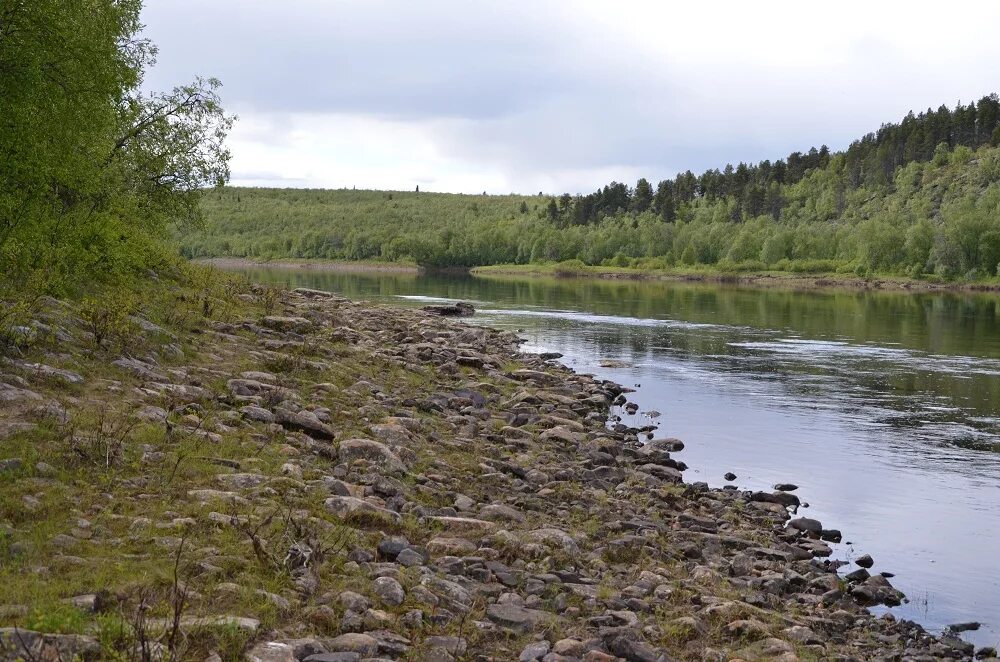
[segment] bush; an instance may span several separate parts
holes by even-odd
[[[120,288],[108,290],[100,296],[93,296],[85,298],[81,306],[81,316],[87,329],[91,333],[98,348],[104,348],[112,344],[126,346],[138,334],[139,328],[133,317],[137,309],[135,297],[131,292]]]

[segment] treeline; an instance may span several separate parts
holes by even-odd
[[[0,11],[0,296],[26,288],[41,292],[65,292],[96,282],[129,277],[172,257],[164,250],[167,225],[198,221],[202,190],[228,180],[228,153],[222,144],[232,120],[223,113],[216,92],[219,81],[199,80],[164,94],[142,93],[143,71],[154,62],[155,47],[140,34],[141,0],[90,0],[81,3],[62,0],[32,0],[28,2],[3,2]]]
[[[589,224],[556,224],[549,217],[552,199],[542,196],[492,196],[370,191],[224,188],[206,197],[203,206],[207,222],[204,228],[178,236],[183,253],[189,257],[230,256],[264,259],[283,258],[408,261],[434,267],[542,263],[577,260],[584,264],[649,269],[779,270],[809,272],[889,273],[922,276],[979,278],[996,276],[1000,257],[1000,148],[960,146],[952,150],[944,145],[929,162],[913,161],[895,171],[892,182],[850,188],[846,153],[832,154],[825,167],[812,168],[795,183],[778,184],[783,205],[778,219],[766,212],[734,224],[734,208],[740,204],[737,196],[697,196],[677,206],[674,222],[666,222],[654,209],[618,211]]]
[[[701,198],[712,200],[728,197],[736,203],[731,206],[732,221],[738,222],[767,213],[778,221],[786,204],[782,186],[796,184],[812,170],[828,167],[831,159],[830,149],[825,145],[804,152],[792,152],[787,158],[750,164],[727,165],[722,170],[710,169],[698,176],[689,171],[659,182],[655,188],[643,177],[633,189],[622,183],[613,182],[591,194],[575,197],[568,194],[550,199],[546,207],[547,218],[561,227],[599,222],[603,218],[624,212],[642,213],[648,210],[668,222],[676,220],[680,206]],[[839,212],[843,211],[846,191],[863,187],[891,187],[895,170],[909,163],[931,161],[937,151],[963,146],[975,149],[985,145],[1000,145],[1000,98],[994,93],[966,106],[960,103],[953,110],[943,105],[936,111],[930,109],[917,115],[911,112],[899,123],[890,123],[852,143],[844,153],[844,177],[838,195]]]

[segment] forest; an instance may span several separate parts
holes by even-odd
[[[919,278],[979,280],[998,276],[1000,253],[1000,101],[995,93],[974,103],[913,114],[854,141],[845,151],[831,152],[826,146],[793,153],[782,159],[709,170],[698,177],[689,171],[654,185],[641,178],[634,187],[614,182],[589,195],[533,196],[460,195],[419,192],[221,188],[204,197],[204,226],[178,235],[179,247],[186,257],[233,256],[267,260],[281,258],[348,260],[408,261],[430,267],[464,267],[505,264],[544,264],[570,261],[590,265],[647,269],[707,269],[728,272],[768,270],[810,273],[891,274]]]

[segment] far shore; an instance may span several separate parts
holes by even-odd
[[[764,288],[865,291],[869,290],[913,292],[955,291],[978,292],[1000,292],[1000,282],[946,282],[923,280],[901,277],[879,276],[867,278],[834,273],[818,274],[798,274],[786,272],[744,273],[732,273],[701,271],[649,271],[637,269],[609,267],[587,267],[583,269],[560,270],[560,265],[499,265],[472,268],[469,273],[479,277],[543,277],[592,279],[708,283]]]
[[[415,264],[407,263],[374,262],[366,261],[335,261],[295,259],[257,260],[249,258],[221,257],[213,258],[200,258],[193,261],[197,263],[209,265],[224,269],[263,268],[301,269],[305,270],[360,273],[377,272],[419,274],[424,272],[423,268]]]
[[[193,261],[225,269],[273,268],[351,273],[379,273],[418,274],[430,272],[467,273],[477,277],[505,277],[622,280],[705,283],[763,288],[806,290],[891,291],[908,292],[1000,292],[1000,282],[948,282],[892,276],[876,276],[865,278],[841,273],[799,274],[786,272],[740,273],[728,273],[711,271],[655,271],[627,268],[593,266],[564,269],[558,264],[500,265],[483,266],[470,268],[430,269],[411,263],[400,263],[368,261],[339,261],[296,259],[257,260],[249,258],[216,257],[197,259]]]

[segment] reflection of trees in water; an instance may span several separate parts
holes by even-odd
[[[517,326],[544,330],[547,337],[565,335],[556,341],[577,346],[598,357],[620,358],[630,363],[661,361],[668,352],[671,360],[698,363],[717,372],[782,382],[793,396],[804,398],[835,398],[855,406],[869,400],[901,416],[884,418],[891,425],[907,426],[931,404],[952,404],[964,411],[927,414],[929,420],[950,420],[981,428],[993,425],[968,421],[968,416],[994,417],[1000,409],[1000,377],[942,372],[929,357],[924,365],[846,353],[782,355],[763,349],[735,347],[730,343],[794,336],[806,340],[846,339],[853,344],[869,343],[912,350],[919,353],[1000,358],[1000,296],[982,294],[775,290],[697,283],[519,278],[479,278],[436,274],[354,273],[293,269],[247,269],[253,279],[331,290],[355,298],[419,295],[486,301],[501,308],[534,308],[717,325],[712,327],[642,326],[620,324],[586,324],[555,318],[517,317]]]

